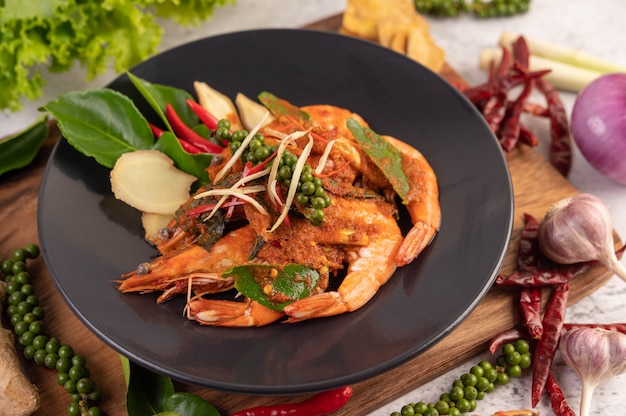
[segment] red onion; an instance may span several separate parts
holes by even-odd
[[[626,73],[612,73],[600,77],[588,84],[580,93],[576,99],[571,116],[571,132],[582,154],[593,167],[619,184],[626,185]]]

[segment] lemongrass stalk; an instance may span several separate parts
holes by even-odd
[[[601,76],[602,73],[595,71],[578,67],[555,61],[538,56],[530,55],[529,60],[529,71],[552,70],[543,77],[553,86],[558,89],[578,92],[592,81]],[[488,70],[492,63],[496,65],[500,62],[502,55],[502,50],[498,48],[486,48],[481,51],[479,61],[479,67],[484,70]]]
[[[584,68],[603,73],[620,72],[626,72],[626,67],[592,55],[584,51],[569,47],[525,37],[531,55],[538,56],[552,60],[562,62],[569,65]],[[513,43],[518,39],[519,35],[506,31],[502,33],[499,44],[510,49]]]

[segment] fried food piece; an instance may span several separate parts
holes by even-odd
[[[445,53],[434,41],[429,32],[429,25],[426,19],[416,11],[412,0],[348,0],[347,6],[343,16],[341,32],[347,34],[378,42],[382,45],[407,56],[436,72],[440,71],[445,61]]]

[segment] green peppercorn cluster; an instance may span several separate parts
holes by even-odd
[[[26,261],[38,257],[40,252],[39,247],[33,243],[24,248],[16,249],[11,258],[0,262],[0,269],[7,284],[8,305],[6,310],[18,344],[22,349],[24,357],[35,362],[39,366],[57,370],[57,381],[71,397],[67,410],[69,416],[95,416],[102,415],[99,407],[94,404],[100,398],[100,388],[96,386],[90,377],[90,372],[86,365],[85,357],[75,353],[71,346],[62,343],[56,338],[51,336],[46,332],[43,321],[44,313],[34,292],[31,282],[31,277],[26,268]]]
[[[399,412],[393,412],[390,416],[438,416],[442,415],[459,416],[476,410],[478,400],[482,400],[486,394],[494,391],[498,385],[508,384],[510,378],[516,378],[521,376],[523,370],[531,366],[532,358],[529,342],[523,340],[519,340],[514,343],[508,343],[502,346],[502,354],[497,357],[494,365],[487,360],[483,360],[471,368],[469,372],[462,375],[453,382],[451,390],[442,394],[436,403],[429,403],[421,402],[404,405]]]
[[[324,221],[325,215],[323,209],[330,205],[330,198],[326,195],[321,180],[313,175],[313,169],[309,164],[305,164],[302,171],[297,187],[296,202],[306,210],[306,216],[312,224],[319,225]],[[253,166],[263,163],[276,151],[277,147],[266,144],[264,135],[258,131],[250,141],[247,148],[241,156],[242,162],[251,162]],[[225,119],[219,120],[215,136],[220,140],[228,141],[232,154],[240,148],[243,140],[250,134],[244,128],[230,133],[230,122]],[[298,157],[286,149],[278,162],[277,180],[287,188],[290,187]]]
[[[466,0],[415,0],[415,6],[418,12],[435,16],[450,17],[454,17],[464,12],[471,13],[480,18],[486,18],[504,16],[510,16],[527,12],[530,6],[530,0],[491,0],[487,1],[481,0],[477,0],[470,2]]]

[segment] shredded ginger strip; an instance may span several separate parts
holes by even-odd
[[[249,133],[243,141],[241,145],[222,169],[217,173],[215,177],[214,182],[218,182],[225,177],[232,167],[241,156],[254,136],[258,131],[264,123],[270,112],[266,112],[262,118]]]
[[[290,186],[284,206],[280,215],[275,224],[271,228],[269,232],[275,231],[285,219],[295,196],[300,177],[305,164],[312,149],[314,140],[309,134],[309,140],[298,159],[293,172]],[[268,185],[272,185],[272,182],[269,182]]]

